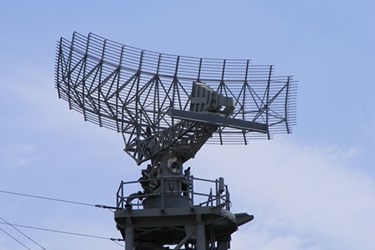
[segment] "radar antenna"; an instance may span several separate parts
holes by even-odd
[[[59,97],[67,101],[70,108],[82,113],[85,120],[121,133],[125,144],[124,151],[132,157],[138,165],[150,161],[137,183],[141,184],[143,190],[129,195],[124,194],[126,186],[135,182],[122,182],[117,195],[117,210],[115,214],[116,223],[126,242],[126,249],[168,249],[167,246],[175,245],[175,249],[229,249],[230,235],[240,226],[254,218],[246,213],[234,214],[230,212],[229,193],[222,177],[214,181],[214,187],[207,195],[208,199],[196,205],[193,181],[208,181],[193,177],[190,173],[190,167],[184,170],[183,164],[194,156],[205,143],[216,144],[248,144],[251,139],[271,139],[274,134],[291,132],[291,126],[295,125],[295,111],[296,83],[291,76],[273,76],[273,65],[252,65],[250,60],[202,58],[172,55],[143,50],[111,41],[91,33],[85,36],[75,32],[71,40],[63,38],[58,42],[55,81]]]

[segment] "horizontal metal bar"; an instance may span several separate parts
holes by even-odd
[[[267,124],[260,123],[231,118],[221,116],[217,114],[211,113],[201,113],[181,110],[171,109],[168,114],[173,118],[191,121],[209,124],[220,126],[224,126],[252,131],[263,133],[268,133],[268,128]]]

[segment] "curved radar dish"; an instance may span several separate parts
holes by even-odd
[[[203,144],[247,144],[249,140],[261,138],[270,139],[274,133],[291,133],[291,126],[295,124],[295,108],[297,84],[291,76],[273,76],[273,65],[252,65],[250,60],[201,58],[173,55],[143,50],[111,41],[91,33],[86,36],[74,32],[71,40],[63,38],[58,41],[55,76],[55,82],[59,97],[67,101],[70,108],[82,113],[85,120],[122,133],[125,144],[125,151],[139,164],[148,160],[159,161],[158,157],[168,149],[173,149],[181,164],[193,157]]]

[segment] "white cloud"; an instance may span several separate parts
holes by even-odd
[[[77,211],[77,213],[69,216],[66,214],[59,218],[54,217],[49,221],[47,223],[47,227],[51,229],[56,229],[63,231],[94,236],[116,238],[122,238],[118,230],[117,232],[114,220],[110,217],[114,216],[109,214],[102,210],[96,214],[95,219],[88,217]],[[121,247],[108,239],[101,239],[76,235],[49,233],[50,237],[46,237],[48,232],[43,232],[47,249],[55,249],[59,250],[70,249],[121,249]]]
[[[336,145],[325,147],[319,147],[287,143],[280,139],[272,141],[256,141],[247,146],[234,147],[230,146],[215,147],[206,145],[197,155],[196,159],[187,163],[195,176],[213,179],[223,175],[230,189],[233,203],[233,212],[248,212],[255,215],[255,220],[242,227],[234,236],[233,249],[260,249],[264,250],[273,249],[375,249],[375,241],[372,236],[372,227],[375,223],[375,216],[371,216],[375,208],[375,181],[347,163],[364,153],[356,147],[344,149]],[[83,139],[92,138],[91,133],[94,133],[99,145],[103,140],[110,144],[112,148],[120,153],[122,145],[120,139],[114,143],[114,133],[83,122],[80,114],[69,110],[64,101],[58,101],[53,89],[41,85],[27,86],[11,85],[6,86],[11,94],[28,104],[27,111],[22,110],[24,116],[17,118],[19,122],[35,130],[52,131],[57,134],[61,133],[68,140],[78,137]],[[26,166],[34,161],[36,144],[18,143],[4,149],[6,160],[17,166]],[[132,165],[124,169],[120,166],[121,172],[129,173],[140,172]],[[100,146],[92,150],[92,154],[103,153]]]
[[[269,231],[271,230],[264,228],[257,228],[257,231],[250,228],[246,228],[248,229],[240,230],[235,233],[231,244],[233,249],[245,249],[268,250],[275,250],[273,249],[282,250],[302,250],[300,249],[309,250],[316,250],[320,249],[318,245],[309,245],[306,239],[302,239],[295,235],[272,235]]]
[[[263,142],[258,141],[246,147],[205,147],[195,161],[188,164],[194,167],[193,174],[213,178],[224,176],[231,192],[234,212],[245,210],[255,215],[255,220],[242,228],[256,236],[266,237],[267,243],[262,249],[271,249],[277,243],[277,249],[301,249],[301,245],[311,246],[317,249],[375,249],[375,243],[372,229],[375,222],[375,216],[371,216],[375,208],[375,185],[374,181],[358,170],[347,165],[346,161],[350,158],[356,156],[356,149],[340,150],[337,146],[324,148],[286,143],[281,141]],[[237,239],[255,245],[262,241],[240,234],[243,238]],[[325,240],[318,244],[308,237],[310,234]]]

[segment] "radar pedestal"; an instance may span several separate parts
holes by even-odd
[[[291,125],[295,125],[295,111],[294,107],[296,88],[291,76],[273,76],[273,65],[252,65],[250,60],[199,58],[173,55],[148,51],[117,43],[90,33],[87,37],[75,32],[71,40],[61,38],[58,44],[57,51],[55,81],[59,97],[67,101],[70,108],[82,113],[85,121],[89,121],[122,134],[125,146],[124,150],[138,165],[149,164],[141,172],[141,177],[135,181],[121,182],[117,195],[115,218],[116,224],[125,241],[125,250],[189,249],[202,250],[225,250],[230,248],[231,235],[240,226],[252,220],[253,216],[246,213],[233,213],[230,209],[231,204],[228,188],[223,178],[212,180],[198,178],[191,175],[190,168],[183,168],[188,160],[194,157],[204,144],[248,144],[250,140],[259,138],[270,139],[273,133],[291,133]]]
[[[194,178],[190,173],[190,168],[183,170],[183,164],[194,156],[218,128],[214,117],[220,117],[228,126],[233,125],[227,117],[233,112],[234,106],[233,99],[224,96],[209,88],[203,83],[194,82],[191,95],[191,110],[187,112],[190,116],[176,124],[158,133],[153,134],[141,141],[137,140],[133,151],[137,151],[141,158],[150,158],[151,162],[142,172],[142,177],[138,180],[144,191],[139,191],[124,197],[125,185],[121,184],[119,191],[122,195],[118,196],[118,209],[115,213],[115,221],[125,240],[127,250],[169,249],[173,245],[173,249],[226,250],[230,247],[231,234],[237,230],[239,226],[253,219],[253,216],[246,213],[234,214],[230,211],[229,191],[222,178],[212,181]],[[196,181],[203,181],[213,184],[211,188],[204,193],[194,191]],[[195,121],[195,113],[207,118],[202,121]],[[165,148],[161,145],[172,139],[174,143]],[[197,197],[202,201],[199,203],[194,202]],[[245,124],[251,127],[252,123]]]
[[[206,84],[194,82],[191,95],[190,116],[173,126],[149,137],[142,141],[137,143],[139,154],[151,159],[151,165],[142,171],[142,176],[139,180],[143,190],[126,197],[118,197],[118,203],[119,208],[115,213],[117,228],[121,231],[126,243],[126,250],[171,249],[168,247],[173,245],[174,249],[221,250],[229,250],[231,235],[239,226],[253,219],[253,216],[245,213],[235,215],[230,210],[229,192],[223,178],[213,181],[214,185],[206,194],[194,191],[194,177],[190,175],[190,168],[183,170],[183,163],[193,157],[196,153],[218,128],[215,120],[209,117],[219,117],[230,126],[231,122],[227,117],[233,112],[234,104],[232,98],[225,97],[209,88]],[[206,198],[199,204],[194,203],[194,198],[197,194]],[[194,113],[207,118],[202,122],[194,121]],[[166,144],[163,140],[170,140],[176,141],[165,149],[160,145]],[[132,203],[135,197],[141,201],[140,208],[136,203]],[[125,187],[122,183],[120,190],[124,192]],[[166,133],[170,136],[165,139]],[[125,201],[125,205],[120,204]]]
[[[153,191],[125,195],[127,187],[135,182],[122,182],[118,192],[117,203],[118,209],[115,213],[115,219],[117,226],[125,240],[127,250],[134,249],[140,250],[163,249],[170,249],[225,250],[230,248],[231,234],[236,231],[238,227],[252,220],[253,216],[246,213],[233,214],[230,210],[230,202],[228,188],[224,183],[224,179],[208,180],[196,178],[185,171],[186,175],[173,173],[160,176],[149,180],[159,183]],[[212,188],[205,193],[194,191],[194,185],[200,182],[211,184]]]

